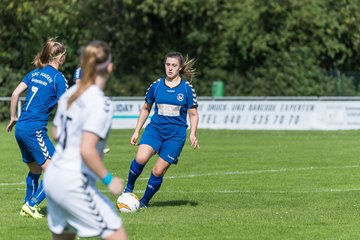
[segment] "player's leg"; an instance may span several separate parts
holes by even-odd
[[[26,178],[26,194],[24,200],[23,205],[27,203],[33,196],[37,190],[38,189],[39,179],[41,175],[42,170],[40,166],[38,166],[36,162],[32,162],[27,164],[29,168],[29,170],[28,174]],[[20,213],[21,216],[29,216],[29,214],[21,208]]]
[[[137,152],[136,156],[131,163],[128,175],[128,179],[126,187],[124,191],[125,192],[133,192],[133,190],[135,186],[135,182],[142,172],[146,164],[149,160],[155,153],[155,152],[151,146],[145,144],[141,144]]]
[[[186,139],[186,128],[177,128],[169,132],[169,138],[162,143],[159,153],[159,157],[156,162],[155,166],[153,168],[143,197],[140,201],[140,208],[146,208],[150,200],[160,188],[162,184],[164,175],[171,164],[176,164],[180,155]]]
[[[42,170],[44,170],[48,164],[51,158],[55,151],[55,149],[53,145],[46,132],[47,131],[39,130],[41,131],[36,131],[35,135],[30,143],[28,148],[32,150],[32,157],[37,163],[38,167],[31,165],[29,167],[30,171],[41,166]],[[37,190],[33,195],[30,200],[23,205],[22,209],[31,216],[35,218],[42,218],[43,216],[39,211],[38,205],[44,200],[46,196],[43,185],[42,181],[40,181],[40,184]]]
[[[40,184],[37,190],[33,195],[29,201],[28,200],[29,206],[34,207],[38,206],[45,198],[46,196],[44,189],[42,180],[41,179]],[[41,167],[39,166],[42,170],[43,171],[45,170],[47,165],[49,164],[50,160],[46,160],[42,165]]]
[[[38,188],[39,183],[39,179],[41,175],[42,171],[42,167],[38,166],[36,162],[30,162],[32,163],[27,163],[29,170],[28,174],[26,178],[26,193],[24,201],[24,203],[30,200],[31,198],[37,190]]]
[[[34,157],[38,165],[41,166],[42,170],[46,170],[45,169],[49,163],[50,160],[55,151],[55,149],[53,145],[46,132],[46,131],[41,130],[36,132],[36,138],[37,142],[36,151],[34,151]],[[29,205],[33,207],[34,206],[39,205],[45,198],[46,197],[42,182],[42,180],[38,189],[35,193],[32,198],[29,202]]]
[[[128,239],[127,234],[124,228],[122,227],[119,229],[111,235],[105,238],[107,240],[126,240]]]
[[[140,145],[138,149],[137,153],[134,159],[131,163],[129,171],[127,185],[124,192],[133,192],[137,178],[139,177],[147,163],[154,154],[159,151],[161,144],[161,138],[157,132],[154,128],[148,125],[145,130],[141,138]]]
[[[34,133],[31,131],[24,131],[17,129],[15,131],[15,137],[21,151],[22,157],[23,162],[28,165],[29,171],[25,181],[26,181],[26,191],[24,199],[24,204],[29,201],[38,189],[39,179],[41,175],[42,169],[35,161],[32,154],[34,142]],[[20,215],[25,216],[30,216],[27,212],[22,209],[20,211]]]
[[[159,157],[155,165],[152,170],[144,195],[140,201],[140,207],[142,208],[146,208],[150,200],[160,188],[162,184],[164,175],[171,164],[160,157]]]
[[[38,190],[37,190],[28,202],[29,206],[34,207],[38,206],[45,198],[46,196],[43,185],[43,181],[41,179],[40,184]]]
[[[37,198],[42,199],[46,197],[42,195],[45,195],[42,182],[41,180],[39,188],[32,194],[31,198],[26,201],[23,205],[20,213],[22,215],[21,213],[25,213],[30,216],[34,218],[42,218],[45,216],[38,211],[40,210],[37,206]],[[28,165],[30,172],[34,172],[39,173],[39,177],[40,176],[42,171],[42,167],[37,164],[36,162],[31,162],[33,163],[28,163]],[[40,192],[38,191],[41,190]]]

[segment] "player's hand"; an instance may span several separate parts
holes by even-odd
[[[200,147],[200,146],[197,140],[196,136],[191,134],[189,137],[191,144],[191,146],[195,149],[201,148]]]
[[[115,195],[119,195],[122,191],[124,187],[124,183],[123,179],[120,178],[116,176],[114,176],[111,182],[108,186],[108,188],[111,193]]]
[[[18,119],[19,118],[11,118],[9,123],[7,127],[7,131],[10,132],[11,132],[16,123],[17,123]]]
[[[135,132],[134,133],[131,138],[130,143],[130,144],[135,145],[137,144],[137,140],[138,140],[139,133]]]

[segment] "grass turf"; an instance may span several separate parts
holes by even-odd
[[[152,200],[148,209],[132,214],[121,214],[130,239],[293,239],[360,239],[360,229],[356,227],[360,222],[360,188],[359,181],[360,177],[358,155],[359,131],[256,131],[206,130],[200,129],[198,133],[201,149],[193,151],[188,141],[185,146],[178,165],[171,167],[165,176],[162,187]],[[25,189],[24,179],[28,168],[22,163],[20,153],[13,134],[4,131],[0,135],[1,146],[0,177],[1,222],[0,227],[1,239],[50,239],[51,235],[47,227],[46,219],[37,220],[21,217],[19,213]],[[133,130],[112,130],[108,142],[111,152],[105,156],[105,164],[111,172],[126,179],[129,165],[137,149],[128,143]],[[137,182],[135,192],[140,198],[144,191],[154,160],[152,158]],[[100,183],[99,188],[115,202],[117,196],[111,196]],[[46,201],[40,205],[46,210]],[[5,122],[0,125],[5,130]]]

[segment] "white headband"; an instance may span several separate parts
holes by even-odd
[[[97,71],[104,70],[108,65],[109,64],[110,64],[112,60],[112,56],[113,55],[109,54],[108,59],[104,62],[100,64],[96,65],[96,69]]]

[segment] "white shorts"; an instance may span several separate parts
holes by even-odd
[[[83,175],[81,173],[60,169],[53,164],[49,164],[44,175],[44,186],[47,198],[48,225],[51,231],[56,234],[69,233],[74,233],[81,237],[98,237],[105,238],[107,237],[122,227],[122,221],[117,210],[115,209],[114,205],[109,199],[99,192],[94,181],[91,181]]]

